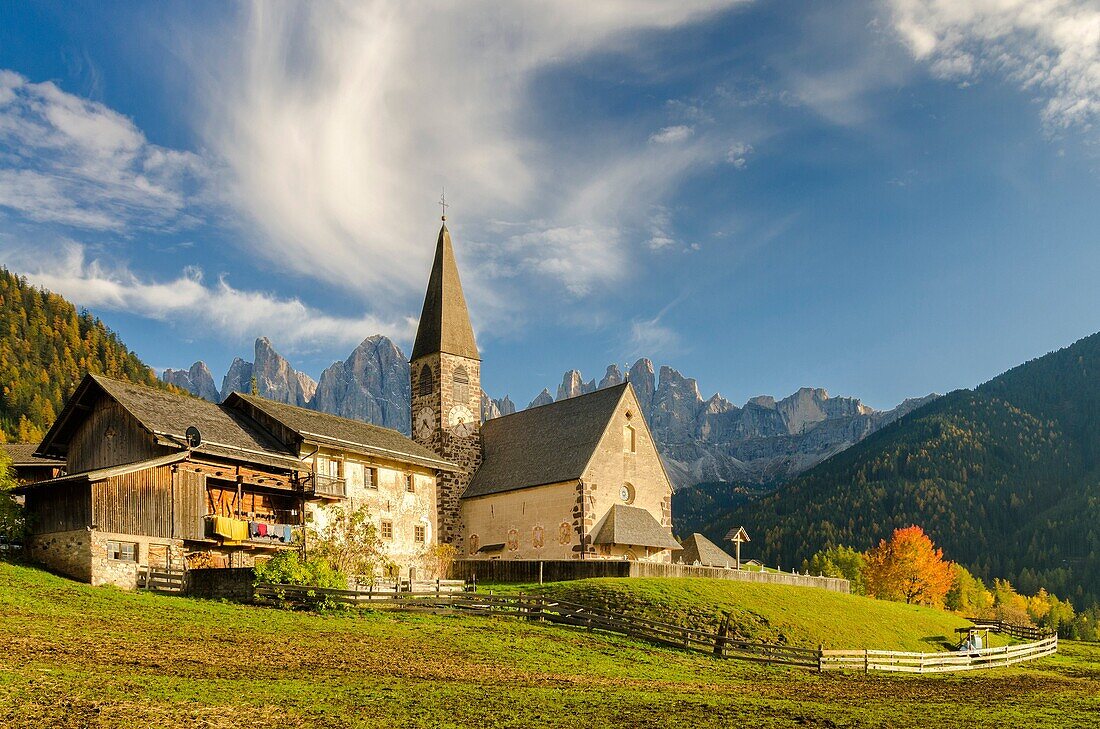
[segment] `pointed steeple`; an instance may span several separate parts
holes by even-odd
[[[450,234],[444,221],[439,233],[433,266],[427,288],[411,359],[415,360],[422,356],[439,352],[480,360],[455,260]]]

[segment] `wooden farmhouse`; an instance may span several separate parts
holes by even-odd
[[[134,587],[143,567],[250,566],[265,555],[295,545],[308,521],[323,525],[328,504],[369,504],[388,556],[406,571],[413,568],[431,539],[436,521],[435,479],[454,467],[395,431],[236,394],[220,406],[204,400],[90,374],[80,384],[36,451],[40,457],[65,459],[65,475],[22,486],[30,534],[28,545],[30,557],[62,573],[93,583]],[[189,438],[188,429],[197,429],[200,438]]]

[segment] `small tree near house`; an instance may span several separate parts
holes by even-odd
[[[327,521],[322,529],[309,531],[306,541],[307,557],[324,559],[334,571],[348,576],[363,575],[372,577],[382,560],[382,543],[367,507],[349,508],[342,505],[329,506]]]

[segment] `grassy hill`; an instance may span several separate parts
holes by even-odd
[[[101,321],[86,312],[80,312],[62,297],[31,285],[24,279],[0,266],[0,420],[0,430],[8,441],[35,442],[41,439],[81,377],[89,371],[157,387],[167,387]]]
[[[1100,647],[1066,643],[1060,655],[1036,664],[978,674],[916,678],[859,674],[824,674],[716,659],[600,634],[501,619],[370,611],[325,616],[88,587],[33,569],[0,563],[0,727],[254,726],[303,727],[592,726],[671,727],[726,726],[790,727],[801,726],[937,726],[999,727],[1026,724],[1035,728],[1086,724],[1100,711]]]
[[[983,578],[1006,577],[1029,595],[1042,586],[1085,607],[1100,598],[1100,337],[1096,335],[1018,367],[973,390],[956,391],[921,408],[803,474],[771,496],[713,513],[703,531],[715,539],[732,524],[745,524],[754,539],[750,556],[794,566],[824,546],[842,544],[867,549],[895,528],[919,523],[947,553]]]
[[[970,623],[946,611],[809,588],[793,588],[789,586],[691,578],[677,579],[593,579],[560,583],[532,590],[566,601],[612,609],[654,620],[692,626],[719,622],[727,611],[740,638],[812,648],[823,646],[834,649],[864,648],[928,652],[952,649],[958,640],[954,630]]]

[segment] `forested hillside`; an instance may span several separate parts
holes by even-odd
[[[22,278],[0,267],[0,409],[0,431],[8,441],[30,442],[40,440],[80,378],[88,371],[155,386],[166,387],[103,323],[86,312],[78,312],[73,305],[60,296],[30,285]]]
[[[953,560],[963,563],[983,578],[1006,577],[1026,593],[1044,587],[1084,605],[1100,599],[1100,335],[1093,335],[1071,346],[1018,367],[971,391],[956,391],[921,408],[817,466],[769,496],[713,513],[703,529],[711,537],[720,537],[731,524],[744,523],[754,540],[751,556],[793,567],[823,546],[842,544],[865,550],[896,528],[919,523]]]

